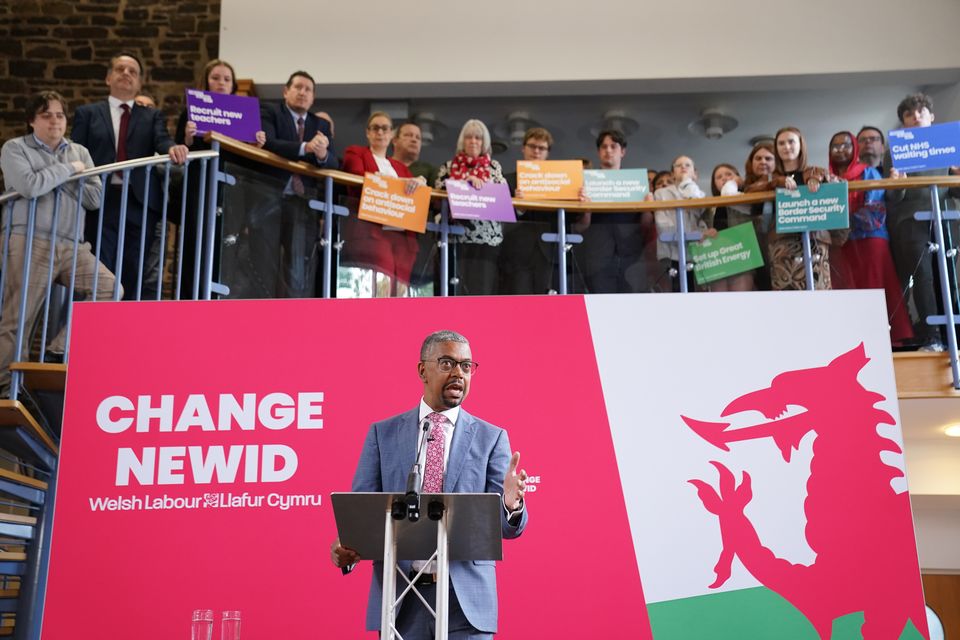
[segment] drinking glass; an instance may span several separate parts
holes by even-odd
[[[193,611],[192,615],[191,640],[212,640],[214,615],[212,610],[206,609],[198,609]]]
[[[241,612],[228,610],[222,612],[221,629],[221,640],[240,640],[241,622]]]

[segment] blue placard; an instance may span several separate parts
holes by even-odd
[[[888,138],[893,167],[902,172],[912,172],[960,166],[960,122],[949,122],[927,127],[916,127],[888,131]]]
[[[796,190],[776,189],[776,209],[775,220],[777,233],[825,230],[847,228],[849,224],[848,188],[846,182],[822,184],[816,193],[811,193],[807,186],[801,186]]]

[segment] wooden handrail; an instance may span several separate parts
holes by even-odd
[[[724,196],[693,199],[633,202],[589,202],[583,203],[574,201],[513,199],[513,205],[527,211],[555,211],[560,208],[570,212],[612,213],[621,212],[637,212],[684,208],[708,208],[712,207],[753,204],[775,200],[775,191],[766,191],[732,196]],[[296,162],[285,159],[273,153],[218,133],[212,132],[205,135],[206,142],[220,142],[221,150],[274,167],[316,179],[331,177],[337,183],[362,187],[363,177],[337,170],[321,169],[301,161]],[[935,176],[877,180],[854,181],[847,184],[850,191],[860,191],[877,189],[892,190],[929,187],[935,185],[947,187],[960,187],[960,176]],[[446,197],[446,192],[433,189],[430,197],[440,199]]]

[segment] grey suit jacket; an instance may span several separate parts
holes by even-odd
[[[461,408],[454,431],[444,483],[444,492],[483,493],[503,493],[503,479],[512,455],[506,431],[471,415]],[[405,492],[408,474],[415,460],[419,414],[418,408],[372,425],[365,441],[352,486],[354,492]],[[450,562],[450,576],[456,597],[468,621],[479,630],[495,634],[497,625],[497,603],[495,561],[490,561]],[[382,586],[382,563],[374,563],[374,573],[368,605],[366,624],[368,630],[379,630]],[[503,538],[517,538],[524,531],[528,516],[525,508],[517,526],[511,526],[501,508],[501,525]],[[402,563],[403,571],[410,571],[410,562]]]

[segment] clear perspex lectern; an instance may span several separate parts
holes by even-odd
[[[394,640],[396,614],[403,597],[413,593],[436,619],[436,640],[448,640],[449,561],[502,560],[501,499],[499,494],[446,493],[420,495],[420,505],[426,507],[421,518],[415,522],[394,518],[392,512],[395,501],[404,501],[403,493],[333,493],[331,497],[340,543],[357,551],[362,560],[383,560],[383,578],[381,620],[381,639]],[[437,577],[435,610],[431,608],[409,578],[396,566],[399,560],[435,560]],[[397,596],[397,574],[407,583]],[[438,504],[443,507],[439,520],[430,519],[429,512],[439,516]]]

